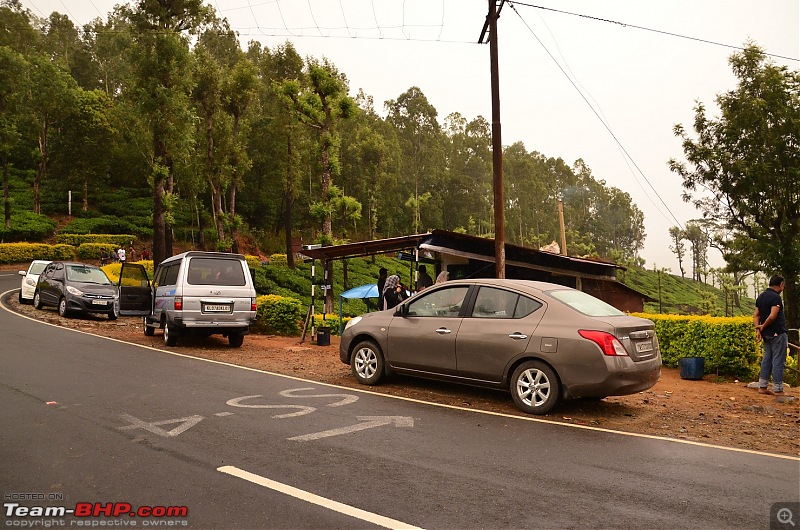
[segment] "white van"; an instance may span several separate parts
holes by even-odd
[[[157,328],[164,329],[164,343],[169,346],[176,345],[180,334],[191,333],[203,335],[221,334],[227,337],[231,346],[239,347],[256,317],[256,294],[249,268],[243,255],[227,253],[190,251],[166,259],[158,266],[152,285],[145,284],[146,274],[141,266],[134,263],[124,263],[120,276],[120,306],[127,307],[136,306],[143,309],[149,305],[144,321],[144,335],[152,336]]]

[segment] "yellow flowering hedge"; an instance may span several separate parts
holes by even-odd
[[[339,314],[326,314],[323,321],[323,314],[314,314],[314,325],[317,329],[321,326],[329,327],[331,335],[339,335]],[[342,331],[347,323],[352,317],[343,316],[341,320]]]
[[[101,268],[113,283],[117,283],[122,265],[120,262],[107,264]],[[154,277],[154,264],[153,260],[141,260],[131,263],[136,263],[143,266],[151,282]],[[135,286],[139,286],[138,282],[133,281],[131,282],[125,282],[124,285]]]
[[[658,336],[663,364],[672,367],[678,366],[678,359],[684,357],[703,357],[705,373],[715,373],[749,379],[758,373],[761,354],[761,350],[757,341],[751,317],[724,317],[647,314],[639,313],[633,315],[652,320]]]
[[[250,255],[245,255],[245,258],[248,265],[251,270],[255,270],[261,266],[261,261],[259,257],[258,256]]]
[[[52,245],[37,243],[0,243],[0,263],[20,263],[29,262],[36,259],[45,260],[75,260],[75,248],[70,245],[61,245],[63,244]]]
[[[277,266],[288,266],[287,255],[284,253],[277,253],[269,255],[269,264]]]

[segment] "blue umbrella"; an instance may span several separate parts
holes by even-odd
[[[339,329],[339,336],[342,332],[342,298],[355,299],[380,298],[380,294],[378,293],[377,284],[367,284],[352,288],[340,294],[339,313],[340,320]]]
[[[377,284],[367,284],[349,289],[340,295],[340,297],[351,299],[378,298],[379,294],[377,288]]]

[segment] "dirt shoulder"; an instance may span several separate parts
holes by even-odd
[[[552,413],[541,417],[554,422],[576,424],[730,447],[796,456],[800,456],[800,394],[797,388],[786,389],[787,396],[777,399],[772,396],[759,395],[755,389],[747,388],[747,383],[708,375],[697,381],[680,379],[677,369],[664,368],[659,382],[650,390],[624,397],[610,397],[600,401],[575,400],[563,403]],[[299,337],[283,337],[252,334],[246,337],[242,348],[230,348],[225,338],[215,336],[210,338],[181,337],[179,345],[173,348],[165,348],[160,331],[153,337],[144,336],[141,318],[123,317],[116,321],[109,321],[104,317],[62,318],[52,309],[35,310],[31,305],[20,305],[15,294],[5,301],[14,310],[24,315],[57,325],[130,342],[199,357],[332,384],[470,409],[483,410],[524,417],[514,406],[509,393],[407,378],[400,378],[376,387],[365,387],[358,384],[338,356],[338,337],[332,336],[330,346],[319,346],[308,339],[302,344]]]

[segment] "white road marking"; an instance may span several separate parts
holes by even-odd
[[[311,441],[333,436],[351,433],[367,429],[388,425],[394,423],[394,427],[413,427],[414,423],[413,418],[400,416],[359,416],[358,418],[362,423],[340,428],[304,435],[288,438],[288,440],[299,441]]]
[[[347,405],[358,401],[358,396],[347,394],[319,394],[299,395],[295,395],[296,392],[311,390],[316,390],[310,387],[306,388],[291,389],[280,392],[279,394],[284,397],[297,398],[313,398],[336,397],[344,398],[339,401],[326,405],[329,407],[335,407]]]
[[[299,409],[298,412],[289,413],[271,416],[274,418],[285,418],[299,416],[309,414],[317,410],[316,408],[308,406],[296,405],[253,405],[241,404],[241,401],[256,398],[262,397],[260,394],[231,399],[225,403],[230,406],[245,408],[274,409]]]
[[[215,416],[222,417],[234,415],[234,413],[230,412],[220,412],[222,413],[218,413],[214,414]]]
[[[140,428],[164,437],[175,437],[192,427],[204,419],[202,416],[196,415],[182,418],[165,420],[156,422],[146,422],[133,416],[126,414],[121,414],[122,418],[130,423],[131,425],[119,427],[119,430],[128,430]],[[169,432],[159,427],[161,425],[175,424],[173,423],[181,423]]]
[[[309,503],[314,504],[351,517],[386,528],[397,529],[417,529],[418,527],[373,513],[317,495],[246,471],[232,466],[221,466],[217,471],[248,481]]]

